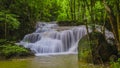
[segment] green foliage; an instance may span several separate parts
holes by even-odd
[[[85,36],[80,39],[82,40],[79,40],[78,47],[78,59],[82,59],[81,58],[86,61],[90,61],[90,59],[92,63],[93,62],[95,64],[105,63],[110,61],[111,60],[115,61],[117,59],[118,55],[118,51],[116,45],[108,43],[105,38],[103,34],[99,32],[95,31],[97,32],[93,32],[89,33],[89,41],[88,39],[88,35]]]
[[[10,33],[12,34],[6,34],[11,36],[8,37],[12,36],[12,39],[15,34],[16,36],[14,38],[16,37],[20,39],[26,34],[29,33],[33,32],[33,31],[35,28],[36,22],[39,21],[53,21],[57,20],[59,14],[61,9],[60,4],[61,1],[55,0],[43,0],[45,1],[41,0],[9,0],[11,1],[5,0],[0,0],[0,7],[1,5],[0,10],[3,10],[1,11],[0,11],[0,15],[1,17],[0,18],[1,22],[9,24],[10,25],[6,25],[10,27],[7,29],[7,30],[9,31],[6,33]],[[2,26],[3,28],[1,29],[0,30],[1,32],[0,33],[2,34],[0,38],[2,38],[5,32],[4,29],[3,25],[4,27],[4,24],[0,24],[0,26]],[[19,24],[19,28],[16,30],[12,30],[14,28],[18,27]],[[20,22],[18,25],[18,21]],[[8,29],[11,29],[9,30]]]
[[[3,46],[4,49],[2,49],[1,53],[6,56],[8,57],[9,56],[22,53],[27,53],[29,52],[25,49],[21,47],[17,46],[7,45],[8,46]]]
[[[109,23],[107,16],[107,12],[106,12],[102,1],[98,0],[64,0],[8,0],[0,0],[0,6],[3,6],[1,7],[0,8],[0,27],[3,27],[0,30],[1,37],[0,38],[3,37],[4,33],[4,23],[7,23],[8,29],[7,35],[11,35],[8,37],[12,36],[14,39],[13,35],[19,36],[17,38],[21,39],[25,34],[33,32],[34,29],[37,21],[78,21],[73,23],[79,24],[84,23],[84,20],[87,19],[87,23],[92,24],[99,24],[104,26],[104,25],[109,28],[108,21]],[[119,1],[117,0],[111,0],[113,1],[106,0],[106,3],[111,6],[112,10],[113,8],[114,15],[118,15],[119,16],[119,8],[120,6],[118,5]],[[13,29],[17,29],[18,30],[13,30]],[[69,24],[69,23],[70,22],[66,23]],[[119,17],[117,18],[119,19]],[[107,23],[107,26],[106,24]]]
[[[0,39],[0,45],[2,45],[6,43],[6,39]]]
[[[118,62],[115,62],[111,61],[110,64],[110,68],[120,68],[120,58],[116,61]]]
[[[80,41],[79,39],[78,48],[78,60],[82,60],[81,59],[85,61],[83,62],[92,62],[92,58],[91,51],[92,50],[90,46],[90,42],[88,40],[87,36],[84,36]]]
[[[30,56],[34,54],[30,51],[30,50],[25,48],[21,46],[16,45],[12,42],[2,39],[0,39],[0,57],[7,59],[15,57],[21,57]]]
[[[12,30],[13,29],[17,29],[18,28],[20,23],[17,18],[17,15],[11,13],[7,11],[0,11],[0,22],[4,24],[5,23],[7,23],[7,27]]]
[[[61,13],[58,17],[57,21],[58,20],[59,21],[63,20],[64,21],[68,19],[66,17],[68,16],[64,13]]]

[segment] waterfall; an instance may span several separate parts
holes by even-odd
[[[77,53],[77,49],[78,43],[81,38],[87,34],[86,29],[86,27],[84,25],[72,27],[68,29],[62,30],[59,29],[61,28],[58,29],[59,26],[57,24],[53,23],[51,23],[39,22],[36,26],[36,31],[30,34],[25,35],[25,36],[21,42],[20,41],[20,45],[22,45],[27,48],[29,48],[34,52],[36,56],[41,55],[51,55],[56,54],[54,55],[59,54],[68,54],[72,53],[76,54]],[[106,31],[106,35],[108,36],[112,36],[110,32],[108,31]],[[91,32],[90,28],[89,31]],[[63,27],[62,29],[64,29]]]

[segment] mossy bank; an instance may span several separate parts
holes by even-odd
[[[21,46],[19,46],[9,41],[4,40],[0,40],[1,44],[0,45],[0,60],[7,59],[16,58],[20,58],[25,57],[34,56],[34,54],[28,49]]]

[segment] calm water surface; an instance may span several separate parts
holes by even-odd
[[[7,61],[0,61],[0,68],[78,68],[77,55],[56,55],[52,56],[42,56],[30,58],[22,59],[15,59]]]
[[[110,68],[108,66],[96,65],[85,63],[81,61],[80,60],[78,64],[78,62],[77,55],[54,55],[52,56],[42,56],[29,58],[21,59],[16,59],[5,61],[0,61],[0,68]],[[79,63],[79,67],[78,65]]]

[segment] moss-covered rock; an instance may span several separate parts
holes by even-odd
[[[111,61],[111,58],[113,60],[117,59],[118,53],[118,51],[116,45],[111,45],[113,44],[108,43],[103,34],[99,32],[91,32],[89,35],[90,40],[88,42],[88,40],[87,36],[84,37],[80,40],[78,46],[79,44],[78,48],[79,58],[84,57],[84,60],[88,62],[88,61],[92,62],[96,64],[99,64]],[[86,57],[86,51],[88,55]],[[84,55],[81,55],[81,51],[83,54]]]
[[[91,52],[90,43],[87,38],[87,36],[85,36],[79,41],[78,46],[78,56],[79,60],[82,60],[82,62],[92,62]]]
[[[0,45],[0,58],[3,59],[7,59],[15,57],[24,57],[33,56],[34,54],[28,49],[24,48],[24,47],[13,44],[7,43],[8,44],[4,44]]]

